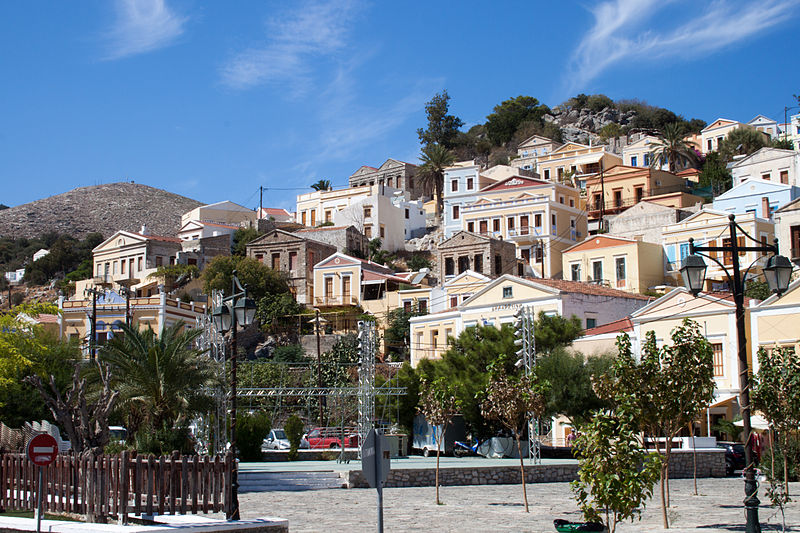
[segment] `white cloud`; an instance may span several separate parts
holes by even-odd
[[[697,58],[699,54],[711,54],[742,41],[783,22],[792,16],[799,0],[772,0],[750,1],[718,0],[705,4],[697,2],[680,2],[687,19],[671,24],[661,12],[665,7],[678,3],[677,0],[611,0],[601,3],[592,9],[595,21],[591,29],[586,33],[574,52],[565,82],[570,91],[580,89],[611,66],[624,60],[637,59],[651,60],[669,58]]]
[[[183,33],[187,17],[180,16],[174,12],[166,5],[165,0],[117,0],[116,5],[117,16],[113,29],[106,35],[110,49],[104,59],[111,60],[148,52],[161,48],[170,44]]]
[[[238,53],[221,68],[222,83],[236,89],[245,89],[264,84],[280,86],[288,89],[295,97],[305,94],[313,76],[312,60],[333,56],[347,47],[349,34],[356,11],[356,2],[352,0],[334,0],[330,1],[310,1],[274,17],[267,22],[268,40],[264,45],[250,48]]]

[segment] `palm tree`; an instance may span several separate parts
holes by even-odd
[[[671,173],[690,167],[696,167],[699,163],[700,159],[696,151],[685,141],[683,132],[677,123],[671,123],[665,125],[663,133],[660,138],[660,144],[655,147],[651,152],[651,168],[659,168],[667,164]]]
[[[722,159],[726,163],[730,163],[736,155],[750,155],[761,148],[770,144],[769,139],[765,134],[749,126],[744,126],[732,130],[727,135],[719,144],[718,150]]]
[[[310,186],[313,190],[318,191],[326,191],[332,188],[330,180],[320,179],[315,183]]]
[[[214,403],[207,391],[217,383],[218,370],[214,361],[205,355],[205,350],[194,349],[195,340],[203,333],[201,329],[184,329],[184,322],[179,322],[166,328],[158,335],[149,327],[141,330],[138,324],[121,325],[122,335],[115,336],[104,346],[99,355],[99,361],[110,369],[112,377],[112,387],[119,392],[118,405],[126,412],[128,427],[134,434],[138,428],[159,429],[166,426],[170,428],[179,426],[192,416],[210,408]]]
[[[441,221],[441,216],[443,204],[444,170],[455,162],[455,157],[453,153],[444,147],[438,144],[428,144],[421,150],[420,160],[424,163],[419,167],[418,174],[422,182],[427,188],[432,186],[436,195],[436,215],[437,221]]]

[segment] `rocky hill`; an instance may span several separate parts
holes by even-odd
[[[80,238],[91,232],[99,232],[107,238],[118,230],[139,231],[145,223],[150,234],[174,236],[180,228],[180,215],[202,204],[195,200],[156,188],[130,182],[119,182],[94,186],[77,188],[67,192],[6,209],[0,211],[0,236],[17,237],[35,237],[48,232],[58,232]]]

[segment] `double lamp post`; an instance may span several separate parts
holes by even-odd
[[[766,265],[762,270],[770,290],[779,296],[787,290],[791,276],[793,266],[787,258],[778,254],[777,238],[774,245],[761,243],[746,233],[735,221],[735,216],[731,213],[729,220],[730,244],[726,246],[696,246],[693,239],[689,239],[689,255],[684,259],[680,270],[687,289],[696,297],[704,288],[707,266],[702,257],[706,257],[718,264],[726,276],[735,304],[737,335],[739,382],[740,389],[739,400],[743,422],[743,431],[746,436],[745,451],[745,489],[746,529],[747,533],[757,533],[761,532],[758,516],[759,501],[757,497],[758,486],[755,477],[753,442],[751,431],[751,411],[749,393],[749,375],[745,318],[745,282],[752,264],[742,273],[739,258],[740,254],[751,251],[763,254],[773,254],[767,261]],[[725,254],[730,260],[731,271],[714,256],[718,252]],[[738,233],[757,244],[752,246],[740,245]]]
[[[237,404],[237,329],[239,325],[246,327],[252,324],[255,316],[256,308],[255,302],[247,296],[247,287],[241,284],[234,269],[232,276],[232,286],[231,295],[222,299],[221,304],[212,310],[212,320],[215,328],[221,335],[231,331],[231,348],[229,352],[230,368],[231,375],[230,380],[231,389],[230,440],[233,457],[235,463],[238,456],[236,430]],[[227,520],[240,520],[238,497],[238,466],[234,464],[231,480],[231,495],[230,499],[231,505],[226,515]]]

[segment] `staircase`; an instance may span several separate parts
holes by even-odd
[[[240,471],[238,476],[239,486],[239,492],[295,491],[330,489],[344,488],[344,482],[339,473],[334,471],[302,471],[264,472]]]

